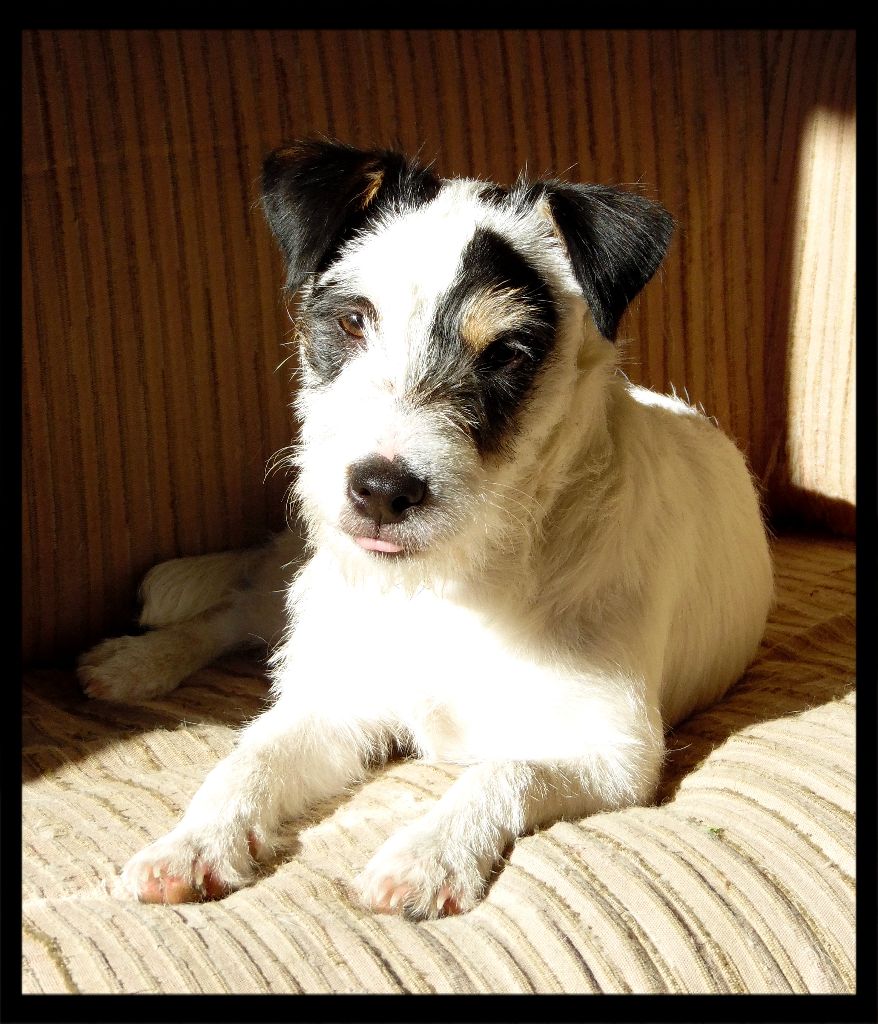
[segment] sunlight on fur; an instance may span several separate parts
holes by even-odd
[[[521,178],[509,189],[470,179],[448,180],[395,152],[363,152],[332,142],[302,142],[269,155],[263,177],[264,212],[286,258],[288,289],[300,295],[296,331],[302,382],[292,399],[302,427],[298,444],[278,452],[267,469],[293,468],[291,496],[303,535],[288,530],[262,549],[181,559],[155,567],[143,583],[143,635],[106,641],[80,659],[79,676],[91,697],[125,701],[157,697],[221,654],[248,644],[270,646],[271,706],[242,730],[235,751],[213,769],[175,829],[134,856],[122,871],[118,893],[151,903],[216,898],[252,881],[275,846],[279,824],[358,783],[397,745],[417,757],[468,766],[425,816],[391,836],[357,877],[365,906],[424,920],[476,908],[510,841],[551,822],[651,802],[663,767],[665,730],[695,710],[717,701],[744,672],[760,642],[772,597],[772,569],[757,495],[742,454],[704,414],[683,401],[632,386],[619,370],[615,334],[624,309],[656,272],[670,243],[673,222],[664,209],[634,191]]]

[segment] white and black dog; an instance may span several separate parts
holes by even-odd
[[[397,153],[310,141],[280,148],[267,159],[263,175],[263,207],[288,264],[287,289],[300,295],[296,325],[303,381],[294,398],[302,435],[291,459],[308,554],[289,532],[264,549],[176,560],[154,568],[143,584],[145,635],[107,641],[81,659],[80,677],[91,696],[120,700],[156,696],[231,647],[274,634],[272,706],[242,731],[235,750],[210,773],[177,827],[128,861],[119,888],[143,901],[175,902],[220,896],[251,881],[281,822],[347,789],[396,746],[422,758],[468,765],[434,808],[385,842],[356,881],[367,906],[424,919],[474,907],[509,842],[537,826],[652,800],[663,764],[663,730],[719,698],[744,671],[759,645],[772,597],[772,569],[759,501],[742,455],[711,421],[687,404],[631,385],[616,368],[615,334],[622,312],[657,270],[673,233],[670,215],[640,195],[610,187],[521,179],[510,189],[476,180],[447,180]]]

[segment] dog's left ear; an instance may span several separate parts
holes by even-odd
[[[639,195],[611,187],[591,184],[573,184],[553,181],[543,183],[544,195],[556,226],[565,244],[574,275],[592,312],[599,331],[609,340],[614,341],[619,321],[625,309],[655,273],[667,250],[674,228],[673,218],[664,208]]]
[[[287,266],[287,287],[292,292],[296,291],[308,275],[325,269],[337,255],[342,246],[379,213],[389,207],[416,206],[433,198],[439,190],[440,180],[432,171],[392,150],[360,150],[337,141],[308,139],[294,142],[273,151],[264,162],[262,180],[262,205],[269,224],[283,252]]]

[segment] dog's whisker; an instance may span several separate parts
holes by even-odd
[[[293,351],[278,363],[276,367],[274,372],[277,372],[285,366],[290,360],[295,358],[297,354],[296,351]]]
[[[503,495],[490,489],[486,489],[486,493],[492,494],[499,501],[492,501],[491,504],[498,509],[512,515],[506,504],[499,504],[502,502],[512,501],[526,516],[528,516],[536,531],[540,530],[540,524],[533,512],[525,505],[516,498],[509,495]],[[516,520],[523,526],[523,521]]]
[[[535,526],[538,521],[536,511],[544,517],[546,513],[545,507],[531,495],[521,488],[494,480],[485,487],[503,501],[512,501],[528,513],[533,519]],[[502,487],[502,491],[497,490]]]
[[[295,530],[296,512],[296,500],[295,483],[291,483],[285,490],[285,523],[289,529]]]
[[[294,466],[293,457],[296,449],[296,445],[289,445],[281,448],[274,452],[267,460],[263,482],[266,482],[271,475],[282,469],[290,469]]]
[[[518,525],[523,535],[528,535],[529,531],[526,522],[517,516],[506,506],[494,501],[485,493],[482,498],[487,504],[495,508],[505,516],[509,518]]]
[[[517,499],[527,505],[534,508],[544,516],[546,515],[546,511],[545,506],[534,497],[523,489],[510,484],[495,480],[489,485],[493,488],[501,487],[508,492],[512,492],[517,496],[521,497]]]

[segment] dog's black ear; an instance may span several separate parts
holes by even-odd
[[[610,340],[614,340],[619,321],[625,309],[655,273],[667,250],[674,227],[673,218],[664,208],[637,194],[611,187],[591,184],[571,184],[555,181],[544,183],[544,195],[558,230],[565,243],[573,272],[588,303],[599,331]]]
[[[359,150],[339,142],[307,140],[286,145],[272,152],[264,162],[262,180],[262,204],[269,224],[282,249],[288,267],[287,286],[294,293],[308,275],[323,270],[333,261],[342,245],[380,211],[390,205],[401,207],[418,205],[433,198],[439,190],[441,180],[428,169],[392,150]]]

